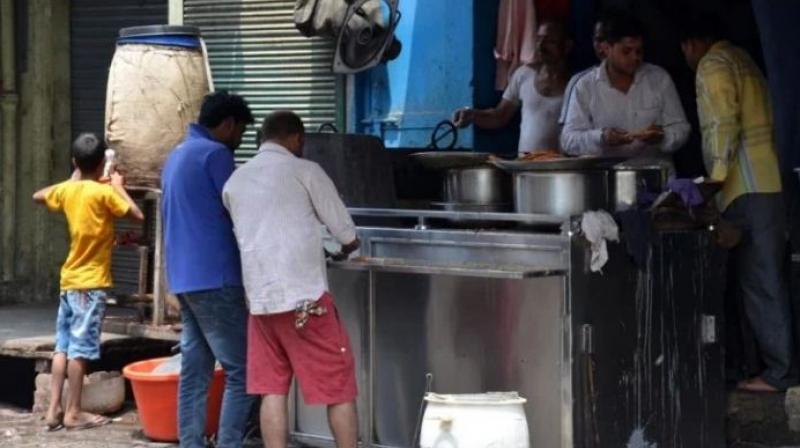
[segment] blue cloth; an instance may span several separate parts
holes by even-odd
[[[674,193],[680,196],[684,204],[689,207],[695,207],[703,204],[705,200],[696,183],[691,179],[673,179],[668,182],[668,189]]]
[[[105,312],[106,304],[106,292],[102,290],[68,290],[61,292],[56,324],[56,337],[55,352],[66,354],[68,359],[75,359],[96,360],[100,358],[100,340],[102,320]]]
[[[234,152],[222,143],[215,140],[203,126],[192,124],[185,140],[176,146],[166,161],[162,175],[162,210],[166,251],[166,268],[170,292],[176,294],[221,288],[227,286],[242,286],[240,258],[230,217],[222,202],[222,188],[235,169]]]
[[[243,287],[234,287],[196,293],[182,294],[178,296],[181,306],[182,327],[181,344],[182,361],[179,388],[179,401],[178,418],[180,447],[185,448],[205,448],[204,436],[207,412],[206,404],[208,389],[215,363],[215,359],[219,361],[225,373],[225,386],[216,447],[241,448],[246,426],[256,397],[246,395],[247,312]]]

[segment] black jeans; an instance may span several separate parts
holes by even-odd
[[[781,194],[757,194],[745,194],[734,200],[723,214],[724,219],[738,226],[743,232],[742,241],[731,253],[731,274],[736,294],[741,298],[745,316],[753,332],[765,369],[761,374],[763,379],[775,388],[784,389],[797,384],[797,371],[794,357],[792,317],[787,281],[784,265],[787,244],[785,206]]]

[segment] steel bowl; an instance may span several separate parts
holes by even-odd
[[[657,165],[651,166],[632,167],[622,166],[616,167],[610,172],[611,178],[611,193],[614,210],[619,211],[629,210],[636,207],[640,201],[640,197],[643,192],[654,193],[660,193],[665,189],[668,179],[668,168]]]
[[[443,202],[454,204],[492,205],[510,203],[511,193],[511,179],[508,174],[492,166],[486,166],[450,169],[444,173],[443,188]]]
[[[588,210],[607,209],[609,204],[607,172],[600,170],[589,171],[566,171],[558,172],[554,171],[542,172],[536,171],[514,173],[514,204],[516,212],[520,213],[543,214],[567,217],[578,215]]]

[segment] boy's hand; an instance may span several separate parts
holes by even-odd
[[[119,187],[123,187],[124,185],[124,178],[122,175],[115,171],[110,174],[110,184],[113,186]]]

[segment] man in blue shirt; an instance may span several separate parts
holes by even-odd
[[[162,209],[166,250],[166,269],[170,292],[177,296],[181,304],[182,333],[181,340],[182,363],[180,376],[178,417],[180,445],[187,448],[205,448],[206,397],[216,358],[224,368],[226,379],[217,443],[218,447],[240,447],[253,401],[246,393],[246,341],[247,311],[241,275],[240,258],[230,218],[222,202],[222,188],[235,169],[234,150],[240,145],[246,126],[255,120],[244,98],[222,92],[207,95],[202,105],[198,122],[190,125],[187,136],[169,155],[162,173],[163,204]]]

